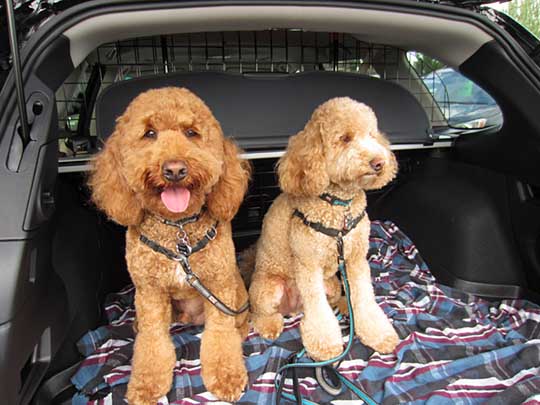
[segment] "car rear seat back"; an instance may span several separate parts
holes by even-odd
[[[226,135],[234,138],[243,149],[271,148],[282,149],[287,145],[288,137],[301,130],[317,106],[332,97],[347,96],[367,104],[375,110],[381,129],[393,143],[425,143],[430,141],[431,125],[424,109],[412,94],[398,84],[364,75],[335,72],[315,72],[290,75],[243,75],[213,72],[179,73],[157,76],[148,76],[115,83],[102,91],[96,103],[97,135],[104,140],[113,132],[115,121],[132,99],[145,90],[170,86],[185,87],[194,92],[205,101],[221,124]]]

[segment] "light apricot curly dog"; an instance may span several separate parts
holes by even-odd
[[[375,114],[369,107],[349,98],[334,98],[318,107],[303,130],[291,138],[286,152],[279,162],[278,171],[280,186],[284,193],[277,197],[264,218],[262,233],[257,245],[255,270],[249,292],[254,327],[263,337],[274,339],[283,331],[283,312],[303,309],[304,315],[300,326],[303,343],[309,355],[316,360],[328,360],[340,354],[343,349],[341,330],[330,305],[337,305],[341,295],[341,286],[336,274],[338,270],[336,239],[308,225],[343,230],[344,255],[352,297],[352,306],[355,319],[355,332],[363,343],[382,353],[392,352],[399,340],[390,322],[375,300],[370,274],[370,268],[366,258],[371,223],[365,214],[366,198],[364,190],[381,188],[395,177],[398,163],[389,148],[389,143],[379,131]]]
[[[247,301],[247,293],[237,269],[230,222],[242,202],[249,180],[249,164],[239,159],[239,149],[230,141],[225,139],[219,124],[203,101],[186,89],[172,87],[146,91],[134,99],[117,122],[115,130],[98,156],[89,182],[94,202],[114,221],[128,227],[126,237],[126,258],[130,275],[136,287],[135,301],[138,331],[135,342],[132,369],[127,395],[130,405],[154,404],[170,390],[176,357],[169,331],[173,311],[172,300],[179,300],[175,306],[181,309],[181,320],[206,323],[201,344],[202,378],[207,389],[223,400],[237,400],[248,380],[242,353],[241,343],[248,331],[247,312],[237,316],[226,315],[205,300],[186,282],[180,264],[142,242],[141,235],[171,252],[176,252],[176,245],[184,236],[181,229],[171,224],[189,221],[183,227],[190,244],[203,240],[213,226],[217,231],[216,239],[206,238],[207,245],[189,257],[192,269],[206,287],[231,308],[238,309]]]

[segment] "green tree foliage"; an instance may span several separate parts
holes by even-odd
[[[540,38],[540,0],[512,0],[508,6],[508,14],[539,38]]]
[[[414,68],[419,75],[420,76],[424,76],[432,72],[442,68],[447,67],[443,63],[426,55],[419,53],[415,53],[415,58],[412,62]]]

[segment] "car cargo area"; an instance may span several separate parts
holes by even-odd
[[[453,340],[456,359],[474,341],[489,350],[493,339],[503,339],[505,332],[497,331],[475,317],[498,308],[497,316],[503,321],[518,314],[516,327],[535,313],[527,307],[512,307],[518,303],[512,300],[524,291],[525,282],[513,273],[500,271],[504,262],[509,266],[515,265],[507,255],[512,254],[503,243],[504,234],[492,226],[500,211],[494,205],[491,212],[486,212],[486,201],[501,183],[494,174],[475,172],[474,168],[452,162],[451,155],[443,150],[397,151],[401,175],[385,189],[369,194],[368,213],[373,222],[372,256],[376,290],[398,300],[403,307],[396,319],[426,312],[436,321],[430,325],[432,332],[443,328],[438,321],[449,327],[465,327],[478,323],[480,330]],[[120,400],[125,393],[129,361],[122,356],[129,356],[133,333],[133,292],[124,260],[124,229],[109,221],[92,207],[86,190],[84,174],[64,174],[60,183],[63,213],[56,221],[53,256],[56,270],[68,292],[70,312],[73,316],[69,332],[55,361],[58,373],[51,372],[51,382],[74,376],[71,381],[57,392],[41,393],[41,404],[52,398],[58,403],[69,403],[76,392],[77,404],[104,396],[114,401]],[[253,159],[253,176],[248,195],[233,223],[235,245],[239,254],[256,241],[264,214],[279,191],[274,170],[277,159]],[[179,351],[188,357],[178,365],[180,374],[196,372],[198,363],[191,357],[198,348],[196,341],[185,341]],[[92,355],[83,363],[78,374],[72,364],[80,359],[82,353],[90,354],[101,345],[98,380],[89,380],[87,374],[97,372]],[[415,345],[436,347],[444,352],[432,353],[433,359],[447,358],[443,335],[432,343],[421,332]],[[169,400],[179,399],[200,383],[196,376],[179,383],[169,396]],[[245,345],[247,353],[254,353],[269,343],[253,332]],[[200,333],[200,327],[173,324],[171,333],[180,337]],[[464,227],[473,235],[489,227],[489,240],[464,242]],[[472,318],[477,321],[465,320],[460,302],[466,303],[479,313]],[[255,376],[271,372],[274,362],[280,361],[279,355],[262,368],[258,367],[251,371]],[[429,285],[455,285],[458,289],[454,294]],[[358,374],[363,369],[352,360],[343,364]],[[310,374],[302,372],[300,386],[310,387]],[[492,270],[484,274],[472,273],[470,265]],[[388,282],[385,270],[404,278]],[[286,320],[292,331],[298,324],[298,316]],[[261,395],[257,387],[264,379],[250,388],[250,396]],[[534,349],[525,347],[519,355],[534,356]],[[274,343],[280,345],[293,338],[289,333]],[[205,402],[208,398],[203,390],[193,398]],[[469,215],[478,217],[481,211],[483,219],[471,225]],[[465,206],[460,196],[465,189],[470,201]],[[98,329],[89,336],[86,332],[106,323],[110,327]],[[458,276],[447,270],[456,268],[467,270]],[[104,387],[96,385],[100,377],[110,382]],[[434,305],[437,299],[444,310],[427,309]],[[389,236],[403,244],[387,245]],[[514,333],[533,333],[530,329],[516,329]],[[377,393],[379,385],[374,382],[368,388]],[[498,243],[497,252],[483,250]],[[324,393],[316,398],[325,403],[328,398]],[[266,402],[271,397],[259,396],[256,401]],[[461,210],[462,221],[456,221],[455,213]],[[488,178],[490,187],[478,189]],[[467,289],[483,299],[464,293]],[[453,199],[449,190],[459,190]],[[441,195],[445,195],[446,203],[441,204]],[[421,256],[409,256],[417,250]],[[353,352],[362,358],[368,354]],[[349,394],[343,393],[341,397],[351,399]],[[406,299],[399,294],[413,294]],[[259,364],[256,356],[249,359]],[[504,395],[513,395],[514,388]]]
[[[65,137],[59,141],[60,157],[59,195],[53,243],[53,264],[68,293],[71,318],[69,332],[47,375],[54,381],[73,374],[80,356],[81,336],[105,322],[112,308],[126,308],[113,323],[123,330],[130,324],[129,279],[124,259],[124,229],[110,221],[93,207],[86,184],[87,172],[92,154],[113,130],[114,120],[132,98],[145,89],[170,85],[182,85],[194,90],[210,105],[223,127],[244,149],[253,169],[249,191],[233,223],[235,246],[239,254],[256,242],[265,213],[279,192],[275,168],[290,135],[300,129],[316,105],[334,95],[347,95],[364,100],[375,108],[382,128],[393,143],[399,163],[399,175],[389,186],[368,194],[368,214],[372,220],[392,221],[414,242],[437,282],[492,300],[516,298],[531,293],[526,287],[530,281],[520,263],[518,248],[512,239],[511,202],[498,196],[516,194],[520,183],[494,172],[461,162],[452,147],[455,136],[465,128],[448,127],[445,115],[450,108],[436,103],[427,85],[418,75],[423,68],[421,57],[390,46],[366,43],[346,34],[305,32],[300,30],[275,30],[271,31],[183,34],[127,40],[101,46],[88,57],[57,92],[59,123]],[[57,402],[70,398],[77,390],[69,384],[59,392],[51,394]],[[114,306],[104,306],[118,290],[126,292]],[[481,137],[497,128],[476,129]],[[105,389],[87,397],[96,398],[111,392]],[[113,398],[123,393],[113,388]],[[43,389],[38,396],[46,404]]]
[[[332,97],[350,97],[372,107],[398,161],[399,175],[382,189],[367,192],[367,214],[372,222],[368,257],[377,301],[402,339],[394,354],[381,355],[356,340],[349,355],[339,364],[340,370],[379,403],[481,401],[511,404],[539,399],[540,348],[538,344],[540,289],[540,180],[535,164],[531,105],[516,105],[510,94],[524,89],[527,80],[513,65],[504,72],[515,80],[515,90],[497,86],[497,73],[484,73],[484,65],[511,64],[495,40],[482,30],[466,32],[468,14],[454,26],[442,24],[437,46],[428,41],[440,16],[418,29],[410,12],[389,17],[388,34],[377,29],[378,13],[364,16],[365,34],[354,21],[352,4],[349,16],[337,14],[326,22],[317,6],[295,24],[269,12],[252,21],[249,13],[240,27],[225,18],[208,21],[208,30],[201,30],[201,21],[171,15],[170,21],[156,12],[153,24],[131,10],[142,34],[106,19],[117,14],[93,14],[71,26],[64,25],[49,55],[39,56],[49,64],[31,82],[48,89],[30,95],[45,106],[44,113],[31,110],[32,132],[40,129],[49,135],[35,155],[40,167],[33,168],[15,142],[9,144],[6,173],[46,173],[28,191],[41,193],[40,203],[27,215],[19,201],[16,206],[30,235],[26,244],[5,252],[11,261],[27,270],[12,277],[10,285],[32,285],[7,299],[5,339],[0,333],[0,358],[7,353],[0,375],[6,377],[5,397],[20,404],[115,404],[123,402],[130,374],[135,332],[134,288],[127,271],[125,229],[95,208],[87,182],[94,158],[115,129],[116,120],[135,96],[148,89],[171,86],[186,87],[201,97],[218,119],[226,136],[234,140],[253,169],[248,191],[232,225],[236,254],[242,269],[253,267],[248,253],[260,236],[263,218],[280,191],[276,166],[291,136],[300,131],[318,105]],[[249,380],[240,404],[274,403],[278,395],[274,382],[276,371],[301,345],[299,327],[301,314],[286,318],[284,334],[271,342],[252,330],[243,345]],[[170,330],[177,354],[172,390],[158,404],[217,402],[202,384],[199,357],[201,326],[173,322]],[[313,372],[302,370],[296,377],[303,397],[320,404],[338,400],[360,403],[350,391],[321,389]],[[292,378],[285,380],[284,392],[294,393]],[[44,314],[34,328],[34,315],[41,305]],[[345,335],[348,320],[339,318]],[[11,185],[11,190],[21,190],[19,183]],[[539,96],[531,90],[529,99]]]
[[[500,124],[478,128],[448,126],[451,101],[450,96],[434,99],[436,73],[433,69],[444,64],[417,52],[407,51],[394,46],[364,42],[349,34],[284,30],[268,30],[249,32],[209,32],[137,38],[102,45],[88,56],[57,91],[56,101],[62,137],[59,142],[59,170],[63,178],[79,179],[80,187],[84,188],[84,174],[89,168],[92,155],[113,131],[115,118],[120,115],[131,99],[146,89],[172,85],[185,86],[200,95],[214,112],[227,136],[231,136],[242,148],[255,169],[249,192],[234,224],[237,247],[241,250],[255,241],[265,212],[279,192],[274,168],[291,135],[300,130],[315,107],[332,96],[348,95],[372,106],[378,116],[380,127],[390,140],[400,163],[399,178],[386,189],[372,193],[368,210],[377,218],[393,220],[410,232],[423,251],[437,277],[473,292],[498,297],[519,296],[527,283],[524,271],[518,269],[517,247],[510,237],[512,200],[506,201],[506,193],[515,194],[522,186],[504,176],[463,162],[452,147],[461,132],[479,138],[496,132]],[[472,244],[467,235],[486,235],[489,241]],[[529,187],[524,193],[533,205],[535,200],[535,188]],[[501,263],[514,270],[497,272],[494,267]],[[418,222],[419,215],[427,219]],[[480,221],[477,210],[483,213]]]

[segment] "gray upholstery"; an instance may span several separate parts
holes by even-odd
[[[429,141],[430,123],[423,108],[409,92],[397,84],[363,75],[328,72],[305,73],[286,76],[255,75],[251,76],[209,72],[195,73],[181,73],[158,76],[149,76],[116,83],[105,89],[100,95],[96,103],[97,135],[103,140],[112,133],[116,117],[120,115],[132,99],[139,93],[149,89],[170,86],[186,87],[197,94],[206,102],[220,122],[226,135],[232,137],[245,149],[283,148],[287,143],[288,137],[302,129],[316,107],[327,99],[338,96],[348,96],[371,106],[377,115],[380,127],[393,143],[423,143]]]

